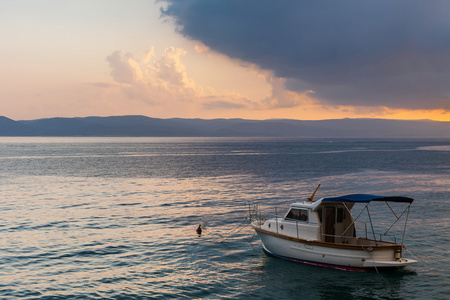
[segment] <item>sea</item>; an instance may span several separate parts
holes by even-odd
[[[238,138],[170,138],[0,137],[0,299],[450,299],[450,217],[450,139],[314,139]],[[247,223],[248,211],[256,206],[267,214],[284,213],[292,202],[307,200],[320,182],[320,187],[314,198],[360,193],[404,196],[414,198],[408,217],[404,241],[406,248],[404,257],[420,260],[418,264],[390,272],[352,272],[307,265],[272,257],[264,252],[260,241]],[[203,230],[201,236],[195,231],[201,223]]]

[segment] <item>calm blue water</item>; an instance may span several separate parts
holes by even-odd
[[[144,299],[148,298],[227,299],[450,299],[449,232],[450,184],[450,140],[395,141],[391,140],[313,140],[146,138],[0,138],[0,299],[7,299]],[[319,182],[323,183],[316,197],[335,196],[350,193],[367,193],[409,196],[415,199],[411,210],[405,243],[409,250],[409,256],[421,260],[420,264],[392,273],[355,273],[298,264],[267,256],[262,250],[260,242],[248,226],[239,227],[247,211],[246,203],[260,204],[260,208],[270,211],[276,206],[281,211],[294,201],[307,198]],[[199,223],[204,224],[206,231],[200,237],[194,232]]]

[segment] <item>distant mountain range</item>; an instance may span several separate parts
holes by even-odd
[[[290,137],[313,138],[450,138],[450,122],[444,122],[425,120],[397,120],[375,119],[340,119],[311,121],[284,119],[254,120],[236,119],[184,119],[178,118],[162,119],[139,116],[90,117],[80,118],[53,118],[19,121],[0,116],[0,136],[122,136],[145,137]]]

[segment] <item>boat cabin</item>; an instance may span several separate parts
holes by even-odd
[[[340,243],[347,244],[352,240],[348,238],[352,238],[356,237],[355,224],[354,226],[353,218],[350,212],[351,206],[350,208],[346,205],[342,203],[329,203],[331,204],[322,205],[318,208],[316,212],[318,216],[321,226],[321,241],[329,242],[334,243]]]
[[[286,221],[296,222],[296,225],[308,225],[316,228],[317,232],[316,240],[325,242],[336,243],[349,244],[356,234],[355,230],[353,217],[350,211],[354,204],[338,203],[328,203],[320,205],[314,205],[318,203],[305,201],[306,202],[293,203],[284,217],[285,222]]]

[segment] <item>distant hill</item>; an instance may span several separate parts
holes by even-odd
[[[153,137],[291,137],[314,138],[450,138],[450,122],[442,122],[426,120],[396,120],[374,119],[344,119],[309,121],[285,119],[254,120],[236,119],[184,119],[178,118],[162,119],[139,116],[90,117],[80,118],[52,118],[21,121],[16,121],[0,116],[0,136],[127,136],[142,137],[146,136]]]

